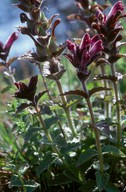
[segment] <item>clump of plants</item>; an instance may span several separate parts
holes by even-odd
[[[47,192],[59,191],[66,192],[70,191],[95,192],[125,192],[126,188],[126,139],[125,141],[126,107],[125,88],[123,86],[125,82],[125,74],[120,73],[119,67],[125,60],[125,43],[124,23],[126,15],[124,2],[120,1],[116,2],[113,6],[108,2],[102,5],[98,5],[97,1],[79,0],[75,1],[79,12],[68,15],[68,20],[74,20],[83,23],[83,34],[81,37],[75,36],[71,39],[67,39],[63,44],[58,44],[56,34],[56,30],[60,25],[61,20],[58,14],[52,15],[51,19],[45,16],[42,0],[19,0],[14,6],[22,10],[20,17],[20,21],[25,24],[18,27],[16,32],[11,35],[5,44],[0,41],[0,63],[1,77],[5,80],[4,84],[7,86],[0,90],[2,97],[6,92],[6,96],[11,93],[11,101],[7,100],[4,106],[7,110],[5,114],[6,120],[1,121],[0,139],[2,144],[0,150],[0,191]],[[28,61],[37,67],[39,73],[27,79],[18,82],[15,78],[16,73],[12,64],[18,60]],[[17,40],[20,35],[26,35],[34,42],[35,50],[31,50],[23,55],[10,58],[9,54],[14,42]],[[123,94],[119,87],[123,87]]]

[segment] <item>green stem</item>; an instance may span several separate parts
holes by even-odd
[[[104,102],[105,106],[105,114],[106,118],[110,118],[110,107],[111,107],[109,102],[108,101],[106,102],[107,101]],[[106,66],[102,65],[100,66],[102,75],[106,74],[105,73],[105,67]],[[104,79],[103,81],[104,87],[109,87],[109,86],[108,82]],[[109,94],[109,93],[106,89],[105,91],[105,96],[106,98]]]
[[[23,192],[27,192],[26,187],[23,185],[25,184],[23,179],[22,178],[22,177],[19,173],[18,175],[19,179],[22,185],[23,191]]]
[[[66,103],[66,98],[64,97],[62,88],[61,84],[59,80],[56,80],[56,82],[59,92],[61,96],[62,103],[64,107],[64,111],[65,111],[69,126],[71,130],[74,137],[76,137],[77,134],[75,129],[71,118],[70,111],[69,107],[66,107],[67,101]]]
[[[56,145],[55,146],[52,138],[48,131],[48,130],[42,117],[37,105],[34,103],[33,102],[34,106],[34,107],[36,111],[40,122],[43,130],[48,140],[52,145],[51,146],[54,152],[58,155],[61,160],[62,160],[63,164],[67,166],[67,162],[65,160],[62,156],[59,150]]]
[[[99,162],[100,166],[100,172],[103,173],[104,164],[103,163],[103,158],[101,145],[100,140],[100,136],[98,130],[96,126],[95,119],[93,111],[92,103],[91,103],[89,95],[88,97],[88,92],[86,86],[85,82],[82,82],[82,84],[84,92],[86,92],[87,94],[86,102],[87,102],[88,107],[91,119],[92,127],[94,131],[96,144],[98,155]]]
[[[44,132],[48,140],[52,145],[51,144],[52,149],[58,156],[61,160],[64,166],[76,177],[76,173],[72,170],[70,166],[67,162],[63,156],[62,158],[62,155],[56,145],[55,146],[52,138],[48,131],[48,129],[47,129],[44,121],[42,117],[40,112],[39,111],[38,106],[34,103],[33,103],[38,116],[40,122],[42,126]]]
[[[49,101],[53,101],[53,100],[49,92],[45,79],[42,72],[40,64],[38,64],[39,71],[41,75],[43,83],[48,95],[48,98],[51,100]],[[61,124],[59,120],[58,123],[58,124],[60,128],[62,134],[64,138],[65,140],[66,138],[66,137]],[[57,116],[58,118],[57,113],[54,109],[54,112],[56,116],[56,118]]]
[[[121,119],[120,112],[120,108],[119,99],[120,101],[119,97],[119,93],[118,82],[117,81],[113,81],[113,85],[114,89],[116,102],[116,106],[117,120],[117,146],[121,145],[120,144],[121,136]],[[116,77],[115,72],[116,74],[115,65],[113,64],[111,64],[111,71],[113,76]]]

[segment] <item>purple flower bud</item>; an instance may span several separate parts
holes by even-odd
[[[69,40],[67,40],[66,43],[67,43],[67,47],[70,52],[74,54],[76,53],[76,45]]]
[[[33,76],[35,77],[31,77],[31,78],[28,85],[24,84],[26,83],[20,82],[16,82],[15,84],[18,89],[17,93],[16,91],[14,96],[17,98],[25,99],[29,100],[33,102],[34,101],[34,97],[36,92],[38,79],[38,76]]]
[[[1,41],[0,44],[0,58],[5,61],[6,61],[7,58],[10,51],[10,49],[14,42],[18,37],[18,33],[16,32],[15,32],[10,36],[5,44],[5,46]]]
[[[116,15],[118,12],[121,16],[122,13],[124,13],[124,5],[122,1],[118,1],[118,2],[114,4],[106,18],[106,20],[110,19],[111,17]]]
[[[116,3],[115,3],[108,14],[109,15],[105,15],[101,10],[97,9],[96,15],[97,21],[96,25],[97,24],[98,26],[102,26],[99,28],[103,29],[108,32],[108,31],[112,30],[118,26],[119,24],[118,20],[122,17],[125,17],[126,15],[124,13],[124,6],[123,2],[119,1]],[[103,30],[101,31],[99,32],[101,33],[103,32]]]

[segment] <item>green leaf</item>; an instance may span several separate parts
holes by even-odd
[[[65,138],[64,140],[64,136],[63,138],[58,131],[53,131],[53,133],[52,134],[54,143],[60,147],[65,147],[67,144]]]
[[[15,187],[20,187],[25,188],[26,192],[33,192],[39,185],[39,184],[32,180],[23,180],[23,178],[18,176],[19,175],[14,175],[11,177],[10,186]]]
[[[36,171],[37,176],[38,176],[44,171],[47,169],[53,164],[56,159],[57,158],[51,155],[52,154],[48,154],[44,156],[42,161],[40,162],[39,166]]]
[[[36,138],[36,134],[40,131],[43,130],[39,127],[30,127],[24,137],[25,141],[26,142],[30,141],[32,138]]]
[[[10,185],[13,186],[18,186],[18,187],[22,186],[22,184],[18,176],[19,175],[13,175],[11,178]]]
[[[110,145],[104,145],[102,149],[103,151],[104,152],[110,154],[114,156],[120,157],[124,157],[125,159],[126,156],[120,149],[114,146]]]
[[[63,174],[62,173],[60,174],[56,176],[55,175],[53,179],[48,181],[48,185],[51,186],[56,186],[61,185],[59,186],[63,185],[68,184],[72,182],[72,180]]]
[[[79,99],[73,99],[75,100],[71,100],[67,103],[66,107],[69,107],[73,105],[79,101]]]
[[[79,188],[80,191],[85,192],[92,192],[96,186],[96,182],[92,180],[91,180],[89,181],[88,181]]]
[[[76,167],[70,165],[70,169],[72,170],[66,170],[64,171],[64,175],[65,175],[70,179],[73,181],[79,182],[83,180],[81,176],[80,177],[80,172],[78,168],[74,168]]]
[[[81,147],[82,144],[80,143],[68,143],[68,144],[62,147],[61,149],[61,153],[65,154],[69,152],[73,152],[72,151],[77,149],[77,148]]]
[[[49,115],[52,115],[52,111],[50,110],[50,106],[49,106],[45,104],[40,105],[42,106],[38,106],[41,108],[41,112],[44,116],[45,114]]]
[[[47,119],[45,119],[45,122],[46,126],[48,129],[54,124],[58,121],[58,117],[53,116]]]
[[[52,105],[54,106],[50,106],[50,109],[54,111],[58,110],[62,108],[60,105],[56,104]]]
[[[108,184],[105,188],[106,192],[120,192],[120,190],[112,183],[108,183]]]
[[[97,156],[97,151],[94,149],[90,149],[89,147],[89,149],[81,153],[78,160],[76,165],[77,167],[81,165],[94,157]]]
[[[104,187],[106,187],[108,183],[110,178],[109,174],[105,173],[103,174],[99,172],[101,171],[98,171],[95,173],[96,177],[96,182],[100,192],[104,189],[106,188]]]
[[[9,91],[12,87],[11,85],[10,85],[6,87],[1,90],[0,93],[3,94]]]

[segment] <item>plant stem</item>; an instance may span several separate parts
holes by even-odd
[[[40,74],[42,78],[43,83],[48,95],[48,98],[51,100],[49,101],[53,101],[53,100],[49,92],[45,79],[42,72],[40,64],[36,65],[38,66]],[[64,138],[65,140],[66,138],[66,137],[61,124],[59,120],[58,119],[58,124],[60,128],[62,134]],[[56,116],[56,118],[57,116],[58,118],[57,113],[54,109],[54,112]]]
[[[23,185],[25,185],[24,180],[23,180],[21,175],[19,173],[18,175],[19,179],[21,183],[23,190],[23,192],[27,192],[27,190],[25,186]]]
[[[64,166],[76,177],[77,177],[77,176],[73,169],[71,169],[71,167],[67,162],[60,152],[56,145],[55,145],[51,136],[49,133],[44,121],[42,117],[40,111],[39,113],[39,108],[38,107],[35,103],[34,101],[33,103],[38,116],[40,122],[43,130],[48,140],[52,145],[51,144],[52,149],[58,156],[61,160]]]
[[[8,72],[12,82],[15,83],[16,82],[15,78],[13,74],[13,72],[11,68],[11,66],[9,66],[6,68]],[[5,63],[5,65],[6,65],[6,64]]]
[[[66,103],[66,98],[64,97],[62,88],[61,84],[59,80],[56,80],[56,82],[59,92],[61,96],[62,103],[64,107],[64,111],[65,111],[69,126],[71,130],[74,137],[76,137],[77,134],[74,126],[71,118],[70,111],[69,107],[66,107],[67,101]]]
[[[40,122],[43,130],[48,140],[52,145],[51,146],[54,152],[58,155],[61,160],[62,160],[63,164],[67,165],[67,163],[63,157],[62,156],[58,148],[55,146],[52,138],[48,131],[48,130],[42,117],[38,107],[35,103],[34,101],[33,105],[34,103],[34,107],[36,111]]]
[[[94,131],[96,144],[98,155],[98,157],[100,165],[100,172],[103,173],[103,165],[104,167],[103,162],[103,158],[101,145],[100,140],[100,136],[98,130],[96,126],[95,119],[93,111],[92,102],[91,104],[90,97],[89,98],[88,93],[85,82],[82,82],[82,86],[85,93],[86,91],[87,95],[86,102],[87,102],[88,108],[90,115],[92,126],[92,127]]]
[[[52,100],[52,98],[49,92],[45,79],[43,75],[42,70],[40,64],[37,64],[38,68],[42,78],[43,83],[48,95],[49,99]]]
[[[121,136],[121,124],[120,109],[119,99],[120,101],[119,97],[118,84],[118,82],[117,81],[113,81],[113,85],[114,89],[116,102],[116,106],[117,120],[117,146],[121,145],[120,144]],[[116,74],[115,65],[116,64],[111,64],[111,71],[113,76],[116,77],[115,72]]]
[[[109,102],[108,101],[106,102],[107,101],[104,102],[105,106],[105,114],[106,118],[110,118],[110,113],[111,109],[110,111],[111,107],[111,106]],[[100,65],[102,75],[106,74],[105,73],[105,67],[102,63],[101,66]],[[103,81],[104,87],[109,87],[108,81],[104,80]],[[109,94],[109,93],[106,89],[105,91],[105,96],[106,98]]]

